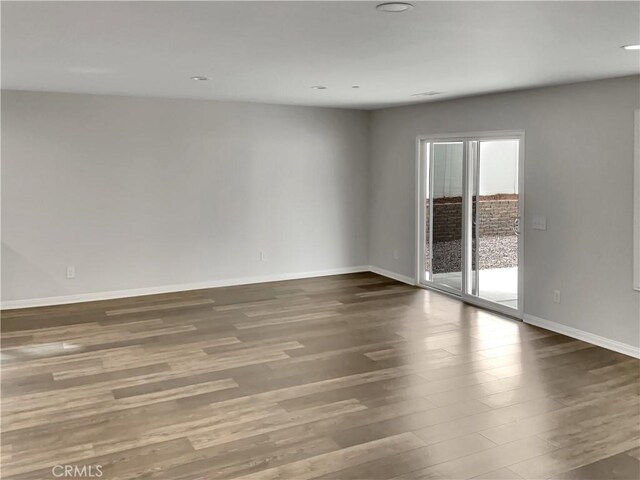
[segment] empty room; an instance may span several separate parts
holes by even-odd
[[[0,469],[3,480],[75,478],[197,480],[419,480],[638,480],[640,476],[640,1],[219,1],[1,1],[1,408]]]

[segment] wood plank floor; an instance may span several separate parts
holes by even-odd
[[[482,311],[445,296],[404,285],[371,273],[366,273],[2,312],[2,477],[6,479],[50,479],[55,465],[98,468],[104,479],[363,479],[636,479],[640,476],[639,361],[563,336]]]

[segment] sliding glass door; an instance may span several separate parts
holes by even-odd
[[[520,231],[522,175],[522,134],[518,132],[442,137],[425,137],[419,139],[418,176],[419,226],[418,238],[419,252],[418,278],[421,284],[460,296],[466,301],[519,317],[522,311],[522,278],[521,259],[523,246]]]

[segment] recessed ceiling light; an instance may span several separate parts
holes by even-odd
[[[354,89],[358,89],[361,87],[358,85],[354,85],[350,88]]]
[[[640,44],[631,44],[629,45],[625,45],[620,48],[622,48],[626,50],[640,50]]]
[[[73,73],[84,74],[108,74],[113,73],[116,71],[114,68],[106,67],[72,67],[68,70]]]
[[[401,2],[390,2],[386,3],[383,3],[376,6],[377,10],[388,13],[400,13],[412,9],[413,5],[409,3]]]
[[[426,91],[428,92],[423,92],[410,95],[415,97],[418,96],[433,96],[442,94],[442,92],[432,91]]]
[[[316,85],[314,86],[309,87],[312,89],[321,90],[327,89],[327,87],[326,86]]]
[[[198,81],[207,81],[212,79],[210,77],[202,76],[193,76],[192,75],[191,80]]]

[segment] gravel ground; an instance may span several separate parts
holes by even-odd
[[[503,236],[501,237],[485,237],[480,239],[480,269],[503,268],[513,267],[517,266],[517,236]],[[461,240],[456,240],[447,242],[439,242],[434,244],[433,259],[434,267],[433,274],[461,271]]]

